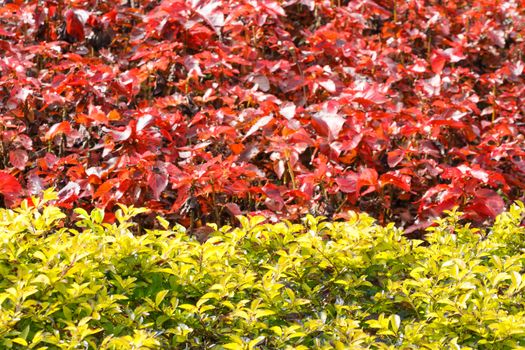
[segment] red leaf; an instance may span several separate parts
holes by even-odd
[[[63,133],[67,133],[71,132],[71,126],[69,122],[68,121],[64,121],[53,125],[44,136],[44,140],[47,141],[51,140],[57,135]]]
[[[66,30],[67,34],[74,38],[77,41],[83,41],[85,37],[84,28],[82,23],[76,14],[72,10],[68,10],[65,15],[66,19]]]
[[[523,73],[525,66],[523,62],[522,61],[518,61],[515,63],[510,64],[510,69],[511,73],[514,77],[518,77]]]
[[[252,126],[246,134],[243,139],[244,140],[245,139],[254,133],[261,128],[265,126],[273,120],[273,116],[269,115],[261,118],[255,123]]]
[[[213,28],[218,32],[220,28],[224,25],[224,15],[221,10],[222,5],[223,5],[221,1],[212,1],[202,7],[198,8],[196,12],[200,14],[205,21]]]
[[[431,78],[423,80],[421,84],[424,92],[429,96],[436,96],[440,94],[441,92],[441,77],[438,73]]]
[[[431,61],[431,65],[432,71],[436,74],[440,74],[442,71],[447,60],[446,56],[443,55],[437,52],[432,53]]]
[[[320,81],[318,82],[320,86],[324,88],[327,91],[331,93],[332,93],[336,92],[336,88],[335,84],[332,80],[328,79],[326,80]]]
[[[15,33],[8,31],[7,32],[4,28],[0,28],[0,36],[12,37],[15,36]]]
[[[437,216],[441,214],[444,210],[448,210],[452,209],[456,205],[458,205],[458,199],[462,196],[463,192],[460,188],[445,184],[439,184],[432,187],[425,193],[420,201],[420,205],[418,209],[419,213],[428,212],[432,215]]]
[[[96,192],[92,195],[94,199],[108,197],[108,196],[117,185],[118,181],[118,179],[109,179],[97,188]]]
[[[69,207],[78,199],[78,196],[81,190],[80,185],[75,182],[69,182],[66,186],[59,191],[58,195],[60,204]]]
[[[389,100],[384,92],[380,91],[378,85],[373,85],[366,83],[362,83],[358,88],[354,95],[353,100],[365,106],[376,104],[382,104],[388,102]]]
[[[263,193],[268,197],[265,200],[266,207],[270,210],[277,211],[281,211],[285,205],[285,203],[281,195],[279,188],[275,185],[270,183],[265,185],[262,189]]]
[[[262,75],[255,75],[253,79],[254,83],[256,83],[261,91],[265,92],[269,91],[270,87],[270,82],[266,76]]]
[[[489,30],[488,32],[488,36],[494,44],[498,46],[500,48],[504,48],[506,43],[505,34],[505,32],[501,30]]]
[[[488,189],[480,189],[476,191],[475,196],[476,197],[471,204],[464,210],[471,210],[479,214],[483,217],[489,217],[494,218],[502,212],[503,212],[505,208],[505,204],[502,198],[495,191]]]
[[[324,136],[329,138],[329,140],[333,140],[337,138],[346,120],[346,119],[336,113],[332,111],[328,111],[326,107],[323,110],[317,113],[312,116],[312,126],[319,132]]]
[[[265,2],[261,2],[262,6],[268,10],[267,12],[272,15],[275,16],[286,16],[286,12],[284,10],[277,2],[273,1],[263,1]]]
[[[360,195],[365,195],[374,191],[377,189],[378,181],[378,174],[376,170],[372,168],[367,168],[360,171],[357,183],[357,192],[359,193],[362,187],[367,186],[369,187]]]
[[[236,143],[234,144],[230,144],[229,147],[233,154],[237,155],[241,153],[244,149],[244,145],[241,143]]]
[[[137,133],[141,131],[152,122],[153,118],[153,116],[146,114],[147,115],[143,115],[138,118],[136,126],[136,131]]]
[[[344,140],[343,143],[341,150],[344,151],[349,151],[353,150],[358,147],[361,142],[363,138],[363,134],[361,133],[355,135],[348,140]]]
[[[40,109],[42,110],[55,103],[58,104],[64,104],[67,100],[62,96],[56,93],[52,92],[44,92],[43,94],[43,98],[45,103],[43,107]]]
[[[285,171],[285,162],[281,159],[276,159],[275,161],[274,159],[273,168],[275,173],[279,179],[281,179]]]
[[[11,164],[16,168],[20,170],[24,170],[28,161],[29,157],[26,151],[22,149],[16,149],[18,150],[13,150],[9,152],[9,159]]]
[[[394,173],[385,173],[380,176],[380,180],[381,187],[383,187],[388,184],[394,185],[395,186],[407,192],[409,192],[411,188],[411,177],[407,175],[398,174]]]
[[[286,103],[281,106],[279,113],[284,117],[289,120],[290,120],[293,118],[294,118],[296,111],[296,105],[293,103]]]
[[[230,213],[235,216],[240,215],[242,215],[242,212],[237,204],[233,203],[227,203],[225,206],[229,213]]]
[[[349,173],[344,177],[340,177],[335,179],[340,191],[346,193],[355,193],[357,190],[358,175],[355,173]]]
[[[338,158],[340,155],[342,151],[343,147],[343,143],[342,143],[338,141],[333,141],[335,142],[330,143],[329,148],[330,146],[330,157],[331,159]]]
[[[113,138],[114,141],[124,141],[130,138],[130,137],[132,133],[132,128],[129,126],[131,125],[127,125],[124,130],[120,131],[121,130],[111,130],[111,134]]]
[[[184,184],[178,188],[176,200],[174,202],[170,210],[173,212],[175,212],[179,211],[186,201],[187,201],[191,194],[190,191],[191,186],[186,184]]]
[[[45,188],[45,187],[41,178],[37,175],[33,173],[28,176],[27,181],[27,187],[29,194],[33,195],[37,195],[41,193]]]
[[[490,178],[488,173],[479,167],[479,165],[474,165],[474,169],[464,164],[462,164],[454,168],[449,168],[445,170],[444,175],[450,178],[458,177],[458,174],[455,174],[454,171],[456,169],[462,173],[459,177],[469,175],[478,180],[484,183],[488,183]],[[452,173],[449,176],[448,172]]]
[[[398,149],[388,152],[387,158],[387,162],[389,166],[389,167],[393,168],[397,166],[403,159],[405,154],[405,151],[401,149]]]
[[[168,183],[168,178],[167,174],[163,173],[150,173],[148,176],[148,185],[151,189],[153,192],[153,196],[155,200],[159,200],[162,192],[167,187]]]
[[[4,195],[9,196],[20,195],[22,190],[22,187],[18,181],[15,177],[5,172],[1,171],[0,172],[0,193]]]
[[[415,60],[415,63],[408,68],[411,72],[418,73],[424,73],[426,70],[427,62],[421,59]]]

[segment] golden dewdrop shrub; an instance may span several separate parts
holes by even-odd
[[[516,349],[525,345],[524,288],[524,228],[520,225],[525,209],[520,203],[498,217],[493,227],[484,231],[458,224],[458,213],[452,212],[429,231],[426,241],[407,240],[395,226],[379,227],[368,215],[355,215],[347,222],[331,222],[308,216],[302,225],[285,222],[264,225],[262,217],[240,218],[241,228],[221,227],[202,245],[182,228],[158,217],[162,230],[140,232],[132,218],[146,210],[123,206],[117,213],[118,224],[103,224],[103,212],[97,209],[89,213],[79,209],[75,228],[62,227],[65,216],[58,208],[45,204],[55,196],[49,191],[31,208],[25,205],[15,210],[0,209],[0,349],[377,349]]]

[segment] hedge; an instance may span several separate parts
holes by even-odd
[[[13,210],[0,209],[0,349],[370,349],[507,349],[524,347],[525,341],[524,255],[525,235],[521,222],[525,209],[523,204],[517,203],[498,217],[492,228],[478,229],[459,222],[459,213],[452,211],[430,228],[424,240],[409,240],[393,225],[379,226],[366,214],[352,214],[347,222],[330,222],[310,216],[305,217],[302,224],[283,222],[268,225],[263,217],[239,217],[240,227],[214,227],[208,239],[201,243],[181,226],[158,217],[159,230],[141,230],[132,219],[146,209],[122,206],[116,215],[117,224],[104,224],[103,211],[76,209],[72,227],[64,225],[67,216],[49,202],[56,195],[48,190],[42,199]]]

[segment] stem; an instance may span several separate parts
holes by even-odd
[[[492,93],[494,98],[492,106],[492,116],[491,120],[493,124],[496,116],[496,92],[497,94],[496,88],[496,84],[494,81],[493,89]]]
[[[338,206],[336,210],[336,213],[338,213],[347,201],[348,200],[348,196],[345,196],[342,201]]]
[[[341,275],[341,271],[337,266],[332,260],[330,257],[325,254],[323,250],[322,250],[316,245],[314,245],[314,247],[328,263],[329,263],[336,273],[336,275],[334,279],[340,276]]]
[[[295,190],[296,188],[296,183],[293,169],[292,168],[291,163],[289,159],[287,159],[287,164],[288,170],[290,177],[292,185],[292,189]]]
[[[290,47],[289,50],[293,58],[295,65],[296,65],[299,72],[303,81],[305,80],[304,72],[299,64],[299,63],[296,52],[294,47]],[[303,83],[302,89],[303,97],[306,104],[307,101],[307,97],[306,88],[304,84]]]
[[[394,23],[397,23],[397,2],[394,0],[393,9],[393,19]]]
[[[0,140],[0,168],[3,169],[5,168],[5,152],[3,140]]]
[[[212,203],[214,212],[215,220],[216,223],[219,224],[219,219],[220,215],[219,210],[219,206],[217,205],[216,194],[214,183],[213,179],[211,182],[212,190],[211,196],[212,198]]]
[[[59,148],[59,156],[62,157],[64,156],[66,145],[67,147],[67,139],[65,134],[63,133],[62,132],[61,139],[61,140]]]
[[[431,50],[431,36],[430,32],[427,36],[427,58],[430,62]]]

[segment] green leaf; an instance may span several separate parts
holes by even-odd
[[[18,337],[19,338],[12,339],[11,341],[17,344],[24,346],[28,346],[28,344],[26,340],[22,338]]]
[[[255,346],[256,346],[265,340],[265,336],[260,336],[255,339],[251,340],[248,344],[248,349],[251,350],[255,348]]]
[[[156,294],[155,301],[155,306],[157,306],[157,307],[161,304],[165,297],[169,292],[169,290],[162,290]]]

